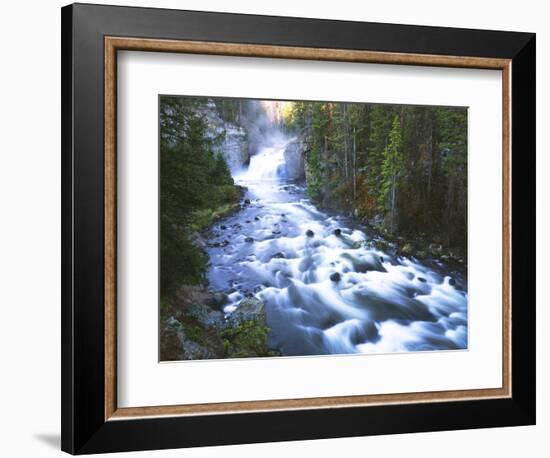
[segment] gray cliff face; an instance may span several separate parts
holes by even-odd
[[[229,167],[232,172],[239,170],[248,163],[249,159],[247,135],[244,129],[233,124],[225,123],[224,127],[225,129],[225,136],[219,150],[224,155]]]
[[[301,180],[305,178],[304,158],[307,150],[307,143],[298,137],[297,139],[289,143],[284,151],[285,163],[285,175],[288,180]]]
[[[232,123],[223,120],[220,116],[213,101],[209,101],[206,107],[202,111],[206,118],[210,129],[209,133],[211,138],[216,139],[218,138],[222,140],[216,144],[215,152],[223,154],[232,173],[238,171],[249,162],[248,141],[248,136],[246,130],[242,127]]]

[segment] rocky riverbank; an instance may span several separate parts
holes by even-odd
[[[467,262],[467,253],[458,247],[450,247],[444,245],[437,240],[430,238],[424,234],[419,234],[413,237],[400,234],[390,234],[381,217],[370,220],[362,220],[358,221],[367,233],[371,234],[371,238],[367,243],[368,245],[396,256],[414,257],[420,260],[437,259],[454,265],[465,271]]]
[[[227,296],[209,292],[204,286],[183,286],[178,291],[172,303],[162,303],[160,317],[160,360],[165,361],[246,357],[276,356],[279,352],[268,349],[267,338],[269,330],[266,323],[265,304],[255,297],[244,298],[235,312],[226,317],[222,310]]]
[[[240,302],[237,310],[229,315],[224,314],[223,308],[227,301],[226,294],[210,292],[205,284],[200,285],[182,285],[172,298],[161,303],[160,320],[160,360],[166,361],[247,357],[277,356],[279,351],[268,348],[267,339],[269,331],[266,321],[265,303],[254,297],[246,297]],[[194,246],[204,252],[208,246],[224,246],[230,241],[207,242],[203,235],[215,222],[236,212],[251,203],[244,198],[246,188],[235,185],[236,200],[230,204],[197,216],[194,227],[197,231],[193,234],[192,241]]]

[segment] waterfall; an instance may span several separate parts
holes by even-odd
[[[286,144],[263,148],[255,155],[251,157],[249,167],[244,178],[248,181],[266,180],[273,181],[277,181],[283,178],[285,161],[284,156],[284,151],[286,147]]]

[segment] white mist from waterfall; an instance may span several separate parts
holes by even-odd
[[[256,154],[252,155],[247,169],[235,176],[235,180],[240,184],[248,188],[257,198],[269,201],[277,201],[282,197],[278,186],[286,177],[285,148],[296,139],[284,135],[277,127],[272,126],[267,132],[263,141]]]
[[[248,181],[268,180],[273,181],[278,181],[284,174],[284,167],[285,163],[284,152],[287,144],[270,147],[264,147],[255,155],[251,157],[249,166],[247,171],[242,178]]]

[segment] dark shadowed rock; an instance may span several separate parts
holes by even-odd
[[[210,303],[211,306],[218,309],[223,309],[223,307],[228,301],[228,295],[222,292],[216,292],[218,293],[213,293]]]
[[[427,281],[425,278],[421,277],[417,277],[420,282],[426,283]]]
[[[245,199],[244,202],[244,204],[249,205],[251,203],[250,199]]]
[[[185,312],[186,315],[194,319],[201,327],[206,328],[214,326],[218,326],[222,323],[223,319],[223,315],[220,311],[214,310],[207,305],[203,304],[191,304]]]
[[[255,240],[251,237],[246,237],[245,240],[246,243],[253,243],[254,241]]]
[[[341,229],[338,228],[334,230],[333,233],[335,236],[340,237],[342,233]]]
[[[225,230],[226,228],[226,226],[225,225],[221,225],[220,228],[221,230]]]
[[[212,351],[205,345],[196,341],[197,337],[201,340],[202,329],[195,327],[187,326],[170,316],[163,324],[163,328],[161,331],[161,360],[180,360],[211,359],[217,357],[216,353]]]
[[[455,279],[451,277],[450,279],[449,277],[449,285],[454,286],[456,285],[456,281]]]
[[[208,303],[211,298],[211,294],[204,286],[200,286],[182,285],[176,292],[174,300],[174,307],[177,308],[185,309],[189,306],[194,303]]]
[[[442,254],[441,253],[443,248],[441,244],[433,243],[429,245],[428,250],[434,255]]]
[[[377,342],[381,337],[379,334],[378,329],[375,324],[374,322],[370,321],[365,324],[364,331],[366,338],[367,341],[372,342]]]
[[[228,244],[229,246],[229,241],[227,240],[222,240],[224,241],[220,241],[209,243],[208,246],[211,247],[215,247],[217,248],[222,247],[222,248],[227,246]]]
[[[310,237],[314,237],[314,233],[313,231],[308,229],[306,232],[306,236]]]
[[[334,282],[339,282],[341,280],[341,276],[340,273],[336,272],[334,272],[334,273],[330,275],[330,280]]]

